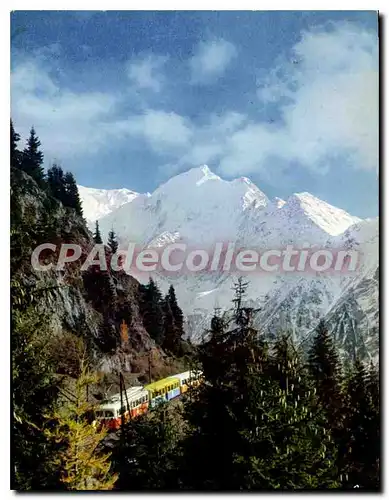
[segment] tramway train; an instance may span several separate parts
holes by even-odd
[[[167,402],[187,392],[189,388],[198,386],[201,382],[202,376],[202,372],[198,371],[186,371],[143,386],[132,387],[111,397],[108,401],[100,405],[95,414],[95,420],[96,424],[101,424],[113,430],[119,428],[123,419],[127,421],[142,414],[164,402]]]

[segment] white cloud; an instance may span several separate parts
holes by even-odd
[[[50,69],[44,65],[41,57],[17,62],[14,67],[11,76],[12,94],[11,99],[12,117],[19,133],[24,140],[28,135],[31,124],[35,127],[44,147],[46,161],[50,161],[54,158],[68,157],[77,154],[94,153],[106,145],[106,130],[105,123],[114,112],[117,100],[114,95],[98,92],[75,93],[69,90],[60,88],[51,74]]]
[[[237,54],[237,50],[232,43],[223,39],[218,39],[205,42],[201,42],[198,46],[195,55],[189,60],[191,71],[192,83],[210,83],[214,81],[223,74],[233,59]]]
[[[191,124],[183,117],[173,112],[167,112],[160,110],[149,109],[141,115],[133,116],[116,124],[116,131],[120,131],[124,136],[134,136],[144,138],[155,151],[163,153],[173,153],[182,152],[183,148],[188,147],[192,132]]]
[[[178,160],[176,170],[188,165],[206,163],[219,166],[219,173],[231,176],[260,172],[270,182],[278,182],[282,161],[288,166],[296,162],[312,172],[322,174],[328,173],[329,157],[346,156],[354,168],[370,170],[378,168],[378,46],[376,34],[348,24],[338,24],[324,29],[303,33],[299,42],[291,49],[290,58],[279,62],[269,73],[269,77],[262,81],[258,93],[262,105],[270,102],[278,107],[281,119],[270,124],[251,120],[246,116],[239,113],[227,112],[221,116],[210,116],[207,125],[193,127],[191,146],[183,157]]]
[[[12,116],[16,128],[24,140],[27,138],[31,124],[35,127],[44,147],[46,161],[50,163],[54,159],[66,159],[74,155],[94,154],[105,149],[109,141],[121,139],[138,141],[143,139],[156,153],[181,155],[189,146],[193,131],[191,123],[183,117],[173,112],[153,109],[147,109],[139,114],[119,115],[121,105],[127,97],[125,94],[116,93],[86,92],[76,93],[59,86],[51,72],[50,66],[39,56],[15,63],[11,77],[12,91]]]
[[[177,171],[186,167],[206,163],[219,168],[220,173],[235,176],[259,172],[268,177],[268,182],[280,182],[274,171],[282,159],[289,165],[295,162],[316,173],[324,173],[328,170],[327,160],[329,156],[347,154],[355,168],[376,169],[378,161],[378,46],[376,35],[348,24],[341,24],[325,29],[305,32],[286,58],[275,66],[260,83],[258,93],[261,108],[270,101],[278,110],[281,120],[268,124],[234,111],[227,110],[221,115],[207,115],[200,125],[170,110],[154,109],[146,102],[142,113],[125,115],[122,110],[128,94],[93,92],[76,93],[59,86],[48,65],[40,58],[21,61],[15,65],[12,75],[12,115],[17,131],[26,136],[31,125],[35,126],[44,146],[46,159],[53,157],[65,158],[74,154],[95,154],[114,140],[142,141],[155,152],[168,159],[170,172]],[[218,40],[208,44],[202,44],[191,62],[192,70],[198,66],[195,76],[198,82],[210,81],[224,71],[236,51],[228,42]],[[158,92],[163,82],[160,78],[164,63],[147,56],[128,69],[134,85]]]
[[[192,166],[207,163],[217,162],[227,154],[227,150],[228,138],[243,126],[247,121],[247,116],[236,112],[228,111],[221,115],[209,115],[204,124],[198,125],[185,121],[186,127],[191,132],[187,134],[188,141],[184,144],[180,156],[177,156],[174,164],[162,165],[160,170],[172,174],[188,166]]]
[[[162,70],[168,58],[164,56],[158,56],[150,54],[148,55],[129,62],[127,68],[127,73],[129,78],[137,89],[147,89],[156,92],[160,91],[165,80]]]
[[[332,154],[345,153],[349,155],[355,168],[370,169],[378,169],[378,42],[376,34],[349,24],[331,25],[331,30],[317,30],[303,33],[301,40],[294,47],[291,56],[291,61],[285,61],[273,68],[268,79],[261,83],[258,93],[260,101],[278,103],[284,124],[274,131],[268,139],[276,146],[271,153],[277,156],[301,162],[305,167],[317,171],[321,168],[326,169],[325,158]],[[258,149],[256,158],[264,161],[269,150]],[[261,143],[262,128],[257,139]]]

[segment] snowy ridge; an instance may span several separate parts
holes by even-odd
[[[89,225],[94,225],[95,220],[97,220],[115,210],[124,204],[133,201],[139,194],[126,188],[109,190],[90,188],[78,185],[79,194],[82,202],[83,214]]]

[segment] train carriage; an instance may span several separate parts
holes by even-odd
[[[169,377],[150,384],[146,385],[144,389],[148,391],[149,397],[150,407],[152,408],[156,407],[160,403],[168,401],[180,395],[180,379],[176,376],[172,376],[174,377]]]
[[[190,370],[188,371],[177,374],[171,377],[178,378],[180,382],[180,393],[183,394],[188,391],[189,388],[198,386],[200,382],[202,373],[201,371]]]
[[[149,396],[147,391],[141,386],[130,388],[122,393],[122,397],[119,393],[110,398],[107,402],[99,406],[99,409],[95,412],[96,421],[101,424],[106,426],[111,429],[117,429],[121,426],[122,414],[126,421],[147,412],[149,404]],[[123,409],[121,405],[123,401]]]
[[[126,422],[131,418],[135,418],[140,415],[148,411],[149,407],[154,408],[160,403],[169,401],[187,392],[189,388],[198,386],[202,380],[202,372],[193,370],[180,373],[149,384],[144,387],[140,386],[130,388],[121,394],[116,394],[103,404],[101,404],[95,414],[96,420],[96,424],[103,425],[115,430],[121,426],[122,420],[122,415]]]

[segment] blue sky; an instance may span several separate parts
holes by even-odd
[[[18,11],[11,14],[12,51],[11,112],[17,130],[24,138],[33,124],[42,142],[46,165],[56,161],[76,175],[78,183],[89,187],[108,188],[126,187],[141,192],[152,191],[171,176],[194,166],[206,164],[223,178],[249,177],[269,196],[287,197],[294,192],[307,191],[357,216],[374,218],[378,211],[378,60],[377,15],[373,12],[235,12],[179,12],[121,11],[92,12]]]

